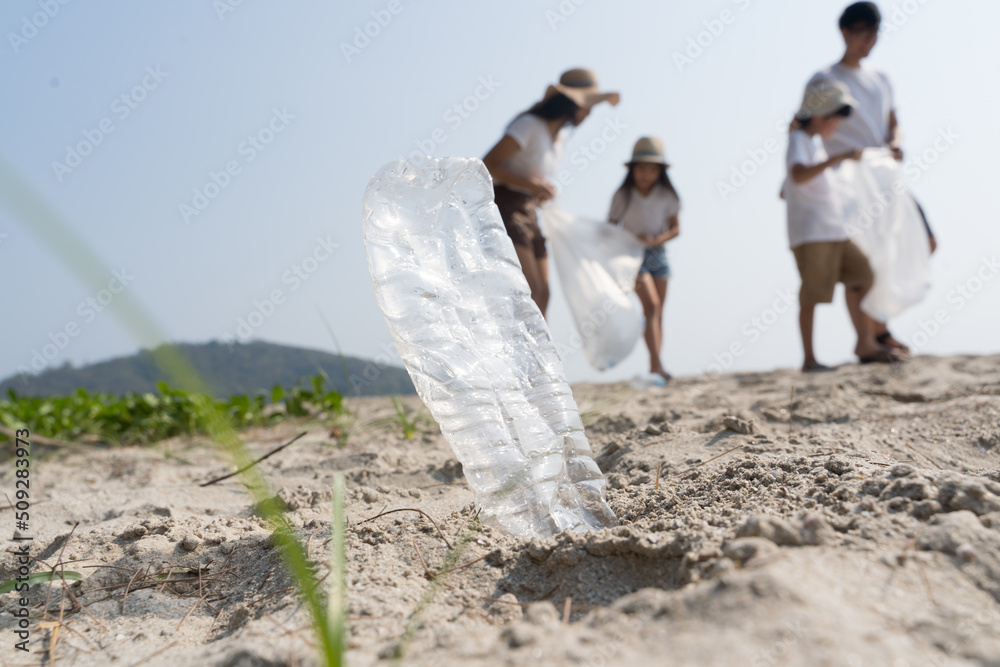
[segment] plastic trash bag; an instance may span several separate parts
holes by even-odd
[[[931,288],[930,253],[929,239],[916,204],[903,180],[899,164],[888,149],[866,148],[860,161],[846,160],[835,170],[834,185],[840,195],[848,236],[867,256],[875,277],[873,287],[862,301],[861,308],[876,320],[883,322],[922,300]]]
[[[644,247],[634,235],[617,225],[585,219],[565,212],[552,203],[542,209],[543,220],[557,271],[588,361],[596,369],[605,370],[615,366],[630,354],[644,331],[643,309],[633,289],[643,259]]]

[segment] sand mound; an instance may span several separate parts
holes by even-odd
[[[410,441],[384,422],[356,433],[339,446],[320,424],[286,424],[245,434],[255,452],[263,453],[304,429],[309,434],[262,465],[322,576],[327,570],[331,479],[340,470],[348,479],[349,664],[384,663],[400,650],[415,665],[575,664],[780,665],[1000,665],[1000,357],[922,358],[896,367],[846,367],[818,377],[787,371],[679,379],[666,387],[637,392],[623,385],[575,387],[596,459],[609,478],[608,500],[622,523],[605,531],[533,540],[515,539],[475,522],[472,495],[446,443],[433,426]],[[224,457],[203,442],[186,440],[138,448],[61,453],[35,464],[34,555],[52,564],[60,557],[85,576],[67,596],[58,585],[38,584],[30,592],[35,611],[64,617],[54,656],[65,665],[313,665],[307,614],[293,593],[269,531],[236,481],[200,488],[199,483],[229,470]],[[51,626],[33,629],[31,655],[4,654],[4,664],[40,664],[54,634]],[[364,424],[395,414],[389,399],[354,399],[348,404]],[[11,637],[13,595],[0,597],[0,631]],[[14,576],[11,557],[0,563],[0,580]],[[431,581],[428,571],[450,570]]]

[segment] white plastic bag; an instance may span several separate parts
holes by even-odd
[[[866,148],[860,161],[845,160],[835,172],[834,182],[843,204],[848,236],[865,253],[874,272],[874,285],[862,302],[862,310],[877,320],[883,322],[922,300],[928,294],[931,284],[929,239],[917,206],[903,180],[899,164],[888,149]]]
[[[642,334],[644,325],[642,307],[634,291],[635,280],[643,259],[644,247],[635,236],[617,225],[584,219],[567,213],[552,203],[542,209],[543,220],[558,274],[569,304],[585,355],[592,366],[599,370],[611,368],[629,355]]]

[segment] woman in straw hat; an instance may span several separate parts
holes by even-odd
[[[679,221],[680,201],[667,173],[668,166],[661,140],[655,137],[642,137],[635,144],[631,159],[626,165],[628,172],[622,184],[613,196],[609,217],[611,223],[620,224],[646,245],[644,260],[636,281],[636,292],[643,306],[646,322],[644,336],[650,357],[650,372],[668,380],[672,377],[663,366],[660,355],[662,346],[662,318],[670,272],[665,244],[679,235]]]
[[[544,238],[538,223],[536,207],[555,195],[554,179],[562,159],[569,128],[579,125],[587,116],[593,106],[604,100],[616,105],[619,100],[619,93],[601,93],[594,72],[584,69],[574,69],[563,73],[558,84],[549,86],[543,100],[519,115],[508,125],[502,138],[482,160],[494,179],[495,200],[507,231],[512,240],[534,300],[544,317],[549,297],[547,252]]]

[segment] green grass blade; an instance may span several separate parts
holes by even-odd
[[[58,580],[77,581],[82,579],[82,574],[71,571],[66,571],[60,572],[50,571],[48,572],[38,572],[30,574],[25,581],[15,580],[10,580],[0,583],[0,595],[14,591],[18,584],[27,583],[29,586],[48,581]]]
[[[332,539],[331,544],[331,571],[328,601],[329,632],[332,636],[336,650],[334,662],[328,662],[329,665],[339,667],[343,664],[343,658],[346,629],[346,549],[345,526],[346,521],[345,504],[345,482],[343,472],[335,475],[333,489],[333,520],[331,526]]]

